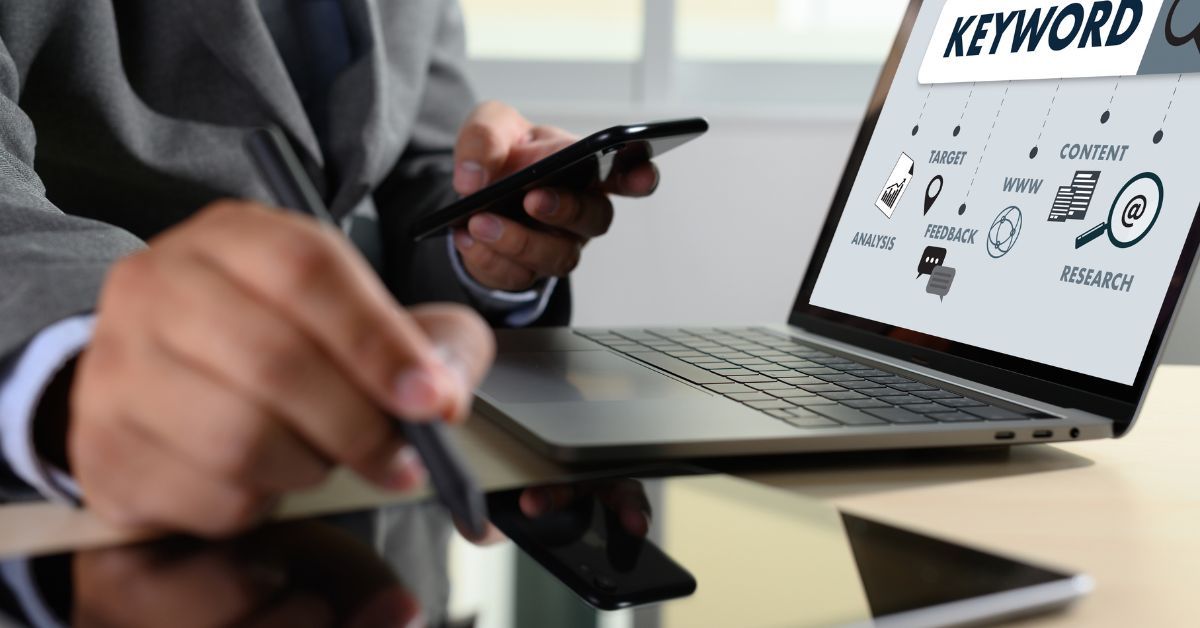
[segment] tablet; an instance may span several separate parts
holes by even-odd
[[[969,547],[894,526],[761,485],[720,475],[670,475],[652,471],[491,493],[489,500],[494,522],[509,538],[481,548],[460,538],[436,501],[417,502],[334,516],[274,523],[233,539],[215,542],[182,537],[54,555],[7,557],[0,564],[0,625],[176,625],[186,616],[190,625],[407,625],[419,618],[429,625],[513,627],[533,626],[748,627],[857,625],[935,626],[992,621],[1064,606],[1090,590],[1087,577],[986,549]]]

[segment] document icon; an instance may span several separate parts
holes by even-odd
[[[1048,220],[1054,222],[1064,222],[1068,220],[1080,220],[1084,219],[1092,201],[1100,175],[1100,171],[1076,171],[1071,185],[1060,187],[1054,201]]]
[[[881,211],[890,219],[895,209],[914,176],[915,162],[906,154],[902,153],[896,165],[884,186],[875,204],[877,208]]]

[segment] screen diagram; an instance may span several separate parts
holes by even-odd
[[[1127,384],[1134,381],[1200,202],[1200,179],[1195,169],[1200,143],[1200,0],[1053,2],[1030,0],[948,0],[923,3],[812,295],[813,305]]]

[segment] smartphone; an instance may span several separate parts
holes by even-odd
[[[519,507],[521,489],[488,494],[488,509],[494,525],[528,555],[589,604],[601,610],[613,610],[655,603],[690,596],[698,587],[695,577],[648,538],[634,536],[625,530],[616,511],[602,500],[586,483],[570,487],[580,491],[575,497],[555,510],[534,518],[527,517]]]
[[[649,160],[702,135],[708,130],[708,122],[701,117],[613,127],[591,135],[420,220],[414,225],[411,235],[415,241],[420,241],[465,223],[471,216],[485,211],[498,214],[524,224],[536,227],[540,224],[523,210],[523,198],[529,190],[546,187],[583,189],[607,180],[612,173],[622,171]]]

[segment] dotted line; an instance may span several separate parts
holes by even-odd
[[[973,97],[974,90],[976,86],[976,83],[972,83],[972,86],[967,99],[965,103],[962,111],[960,115],[960,122],[965,118],[965,114]]]
[[[1182,74],[1180,74],[1178,78],[1168,104],[1168,106],[1163,118],[1163,124],[1164,126],[1170,113],[1180,85],[1182,78]]]
[[[1001,113],[1006,103],[1007,96],[1011,88],[1011,80],[1006,86],[1001,102],[997,109],[989,131],[989,133],[981,150],[980,156],[972,176],[964,202],[968,200],[979,172],[991,139],[993,135]]]
[[[922,120],[932,93],[932,86],[927,87],[927,92],[921,109],[918,118],[917,123],[921,122]]]
[[[1060,78],[1044,119],[1042,126],[1035,144],[1041,140],[1044,134],[1049,118],[1061,89],[1062,79]]]
[[[1120,85],[1120,78],[1118,78],[1114,86],[1113,92],[1111,96],[1108,104],[1111,106],[1114,102],[1117,91]]]

